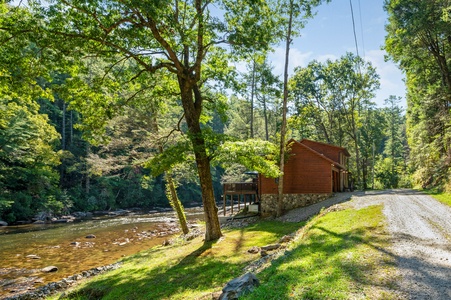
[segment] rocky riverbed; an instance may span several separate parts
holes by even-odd
[[[0,299],[10,297],[29,292],[33,293],[50,282],[59,282],[64,279],[90,270],[94,272],[100,266],[108,266],[127,256],[156,245],[161,245],[172,236],[181,232],[173,212],[163,212],[165,213],[137,214],[79,222],[1,227],[0,238]],[[202,218],[203,214],[201,209],[188,209],[187,213],[190,226],[193,230],[197,228],[197,220]]]

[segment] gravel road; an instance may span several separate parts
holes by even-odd
[[[357,208],[378,204],[384,204],[383,210],[388,222],[388,227],[393,239],[392,249],[385,249],[396,257],[402,280],[398,283],[402,293],[406,295],[408,299],[451,299],[451,208],[440,203],[433,198],[413,190],[385,190],[387,191],[359,193],[353,196],[349,204]]]
[[[334,197],[320,203],[304,208],[294,209],[278,219],[287,222],[298,222],[306,219],[319,212],[322,207],[328,207],[352,199],[344,204],[358,209],[373,205],[384,205],[383,211],[388,221],[388,229],[392,236],[392,245],[390,249],[384,249],[384,252],[388,253],[396,258],[401,279],[398,283],[401,294],[407,299],[451,299],[451,208],[440,203],[431,197],[415,190],[387,190],[383,191],[377,191],[346,193],[339,193]]]

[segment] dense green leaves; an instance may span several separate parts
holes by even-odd
[[[406,74],[408,108],[407,113],[407,135],[411,150],[410,155],[411,168],[415,171],[414,176],[416,183],[424,187],[431,186],[442,186],[449,183],[449,170],[451,133],[449,129],[451,100],[451,45],[450,40],[451,28],[442,14],[449,8],[449,1],[441,0],[427,1],[395,0],[386,2],[385,7],[389,16],[389,23],[386,28],[388,33],[385,48],[393,60],[399,63],[400,67]]]

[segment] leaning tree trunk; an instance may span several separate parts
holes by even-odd
[[[178,76],[178,80],[181,93],[181,98],[189,133],[189,137],[192,144],[198,171],[202,195],[202,199],[204,210],[204,216],[206,225],[205,242],[216,240],[222,236],[218,215],[218,209],[216,205],[213,189],[213,185],[210,167],[210,160],[207,154],[205,142],[200,125],[200,118],[202,106],[202,99],[198,87],[191,81],[182,76]]]
[[[183,234],[188,234],[189,230],[187,224],[184,208],[178,197],[175,185],[171,172],[168,170],[164,172],[166,183],[166,194],[168,199],[171,206],[176,212]],[[158,135],[159,129],[157,119],[155,113],[153,117],[152,122],[153,131]],[[162,145],[158,145],[158,149],[161,154],[164,151]]]
[[[166,188],[167,190],[167,196],[169,200],[171,205],[176,212],[182,231],[185,235],[189,233],[189,229],[187,225],[186,217],[183,206],[180,201],[177,195],[175,184],[173,180],[172,175],[170,171],[166,171],[165,173],[165,177],[167,184]]]

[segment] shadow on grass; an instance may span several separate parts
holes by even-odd
[[[364,226],[355,228],[342,232],[336,232],[319,225],[319,221],[310,228],[308,238],[294,248],[287,252],[259,275],[262,285],[244,299],[340,299],[359,298],[362,287],[379,287],[383,290],[392,287],[396,283],[384,281],[373,275],[382,263],[386,267],[395,266],[397,257],[381,245],[386,245],[390,237],[383,235],[368,235],[367,232],[378,228]],[[374,249],[381,254],[382,259],[373,261],[374,257],[366,256],[366,246]],[[355,285],[360,287],[354,289]]]
[[[156,268],[146,268],[145,265],[128,267],[124,270],[120,269],[116,272],[87,283],[83,288],[68,295],[64,299],[84,299],[88,300],[101,299],[165,299],[172,298],[173,295],[195,291],[207,291],[222,282],[224,278],[232,278],[237,272],[237,266],[223,261],[217,260],[207,257],[199,258],[211,249],[213,243],[206,243],[191,253],[187,255],[176,264],[168,267],[164,266],[160,266]],[[140,259],[145,254],[141,254],[135,259]]]
[[[205,243],[190,253],[178,258],[180,260],[170,262],[166,265],[161,264],[156,267],[146,267],[145,262],[149,263],[149,257],[161,257],[172,251],[177,253],[179,245],[173,245],[168,247],[152,249],[151,252],[142,252],[124,259],[124,267],[118,270],[89,282],[81,289],[68,294],[64,299],[77,299],[81,300],[102,299],[188,299],[198,299],[198,295],[207,296],[212,292],[221,289],[228,281],[241,275],[244,267],[248,262],[250,257],[246,254],[242,253],[249,244],[249,240],[258,244],[262,238],[263,232],[270,237],[272,242],[284,235],[294,231],[299,228],[299,224],[282,225],[278,222],[260,222],[248,227],[226,231],[225,240]],[[222,255],[221,251],[226,247],[231,255]],[[244,259],[239,255],[246,255]]]

